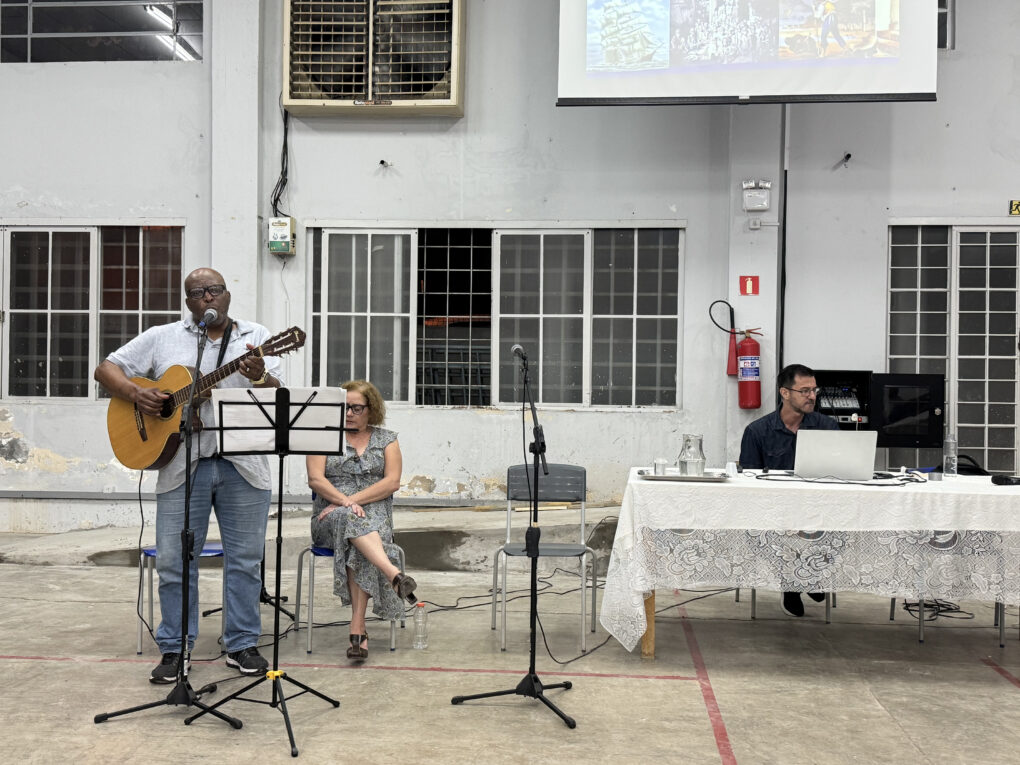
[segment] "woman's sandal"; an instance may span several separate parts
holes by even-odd
[[[368,640],[367,634],[356,635],[352,633],[349,637],[351,644],[346,653],[348,659],[358,661],[362,661],[366,659],[368,655],[368,649],[361,646],[362,642]]]
[[[417,599],[413,593],[417,586],[416,581],[411,577],[401,572],[396,575],[392,581],[394,589],[400,598],[405,599],[412,605],[417,604]]]

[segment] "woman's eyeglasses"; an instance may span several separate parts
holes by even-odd
[[[356,415],[360,415],[370,407],[366,404],[347,404],[347,409]]]

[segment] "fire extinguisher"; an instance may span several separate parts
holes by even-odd
[[[753,338],[751,334],[762,334],[754,329],[743,330],[745,337],[737,344],[738,390],[739,408],[744,409],[758,409],[761,405],[760,354],[760,344]]]

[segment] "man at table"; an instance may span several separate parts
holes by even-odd
[[[794,466],[797,432],[802,429],[838,429],[837,421],[814,411],[818,392],[814,371],[801,364],[791,364],[784,368],[777,377],[777,388],[783,403],[777,410],[754,421],[746,427],[742,439],[739,461],[741,469],[793,470]],[[783,592],[782,597],[782,609],[791,616],[801,617],[806,613],[800,592]],[[817,603],[825,599],[823,593],[807,593]]]

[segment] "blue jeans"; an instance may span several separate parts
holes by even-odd
[[[204,545],[208,529],[210,510],[214,505],[224,551],[225,617],[223,644],[226,651],[235,652],[257,644],[261,631],[260,597],[262,586],[260,566],[263,556],[271,491],[254,488],[239,474],[231,462],[219,457],[200,459],[193,478],[189,525],[194,532],[194,557],[190,565],[188,633],[188,651],[192,651],[198,632],[198,554]],[[161,653],[181,652],[182,580],[181,533],[184,521],[185,485],[157,496],[156,536],[161,622],[155,635]]]

